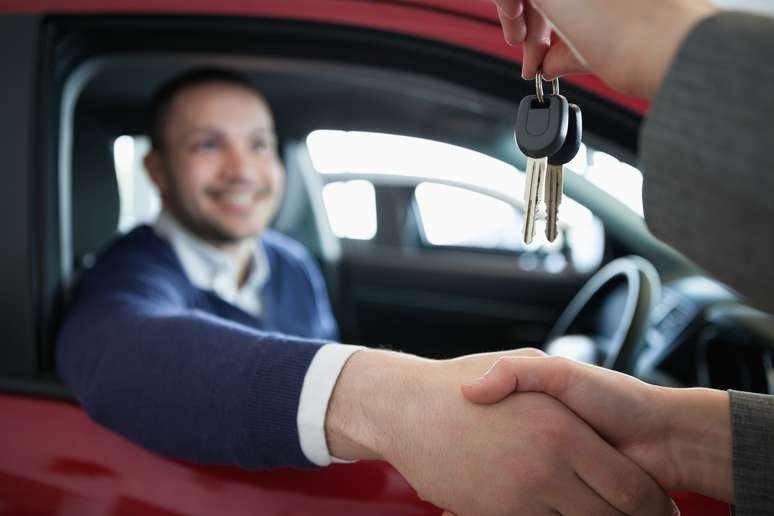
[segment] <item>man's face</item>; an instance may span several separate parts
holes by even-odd
[[[173,98],[163,132],[164,149],[151,152],[146,161],[151,176],[159,188],[165,206],[183,225],[203,239],[217,246],[234,244],[257,235],[265,229],[278,209],[284,189],[285,173],[277,155],[273,118],[264,100],[253,92],[240,86],[222,82],[214,82],[195,86],[182,91]]]

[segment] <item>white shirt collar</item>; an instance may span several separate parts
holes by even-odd
[[[162,210],[153,226],[155,233],[170,244],[178,257],[190,281],[198,288],[212,291],[224,300],[253,315],[259,316],[262,312],[261,291],[268,280],[270,272],[269,262],[264,248],[259,239],[254,239],[250,258],[251,262],[248,276],[243,286],[239,287],[240,270],[235,257],[205,242],[185,228],[168,211]]]

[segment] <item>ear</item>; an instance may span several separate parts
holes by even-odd
[[[168,187],[168,181],[165,169],[163,156],[158,149],[151,149],[146,155],[144,159],[144,164],[149,176],[151,180],[156,186],[161,196],[164,197]]]

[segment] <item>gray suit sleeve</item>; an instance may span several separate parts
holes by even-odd
[[[767,311],[774,312],[774,65],[774,19],[739,13],[725,12],[705,20],[692,30],[679,51],[656,98],[641,135],[641,144],[646,222],[653,234],[678,249],[717,278],[738,290],[752,302]],[[731,405],[736,516],[774,514],[774,397],[731,391]]]
[[[735,516],[774,515],[774,396],[733,391],[729,391],[731,405],[733,446],[733,472],[735,487]]]
[[[644,206],[647,225],[654,235],[679,250],[715,277],[737,290],[760,308],[774,313],[774,19],[749,14],[726,12],[706,19],[693,29],[679,51],[654,102],[641,134]]]

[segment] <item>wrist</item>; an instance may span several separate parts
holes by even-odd
[[[724,391],[700,388],[691,389],[665,389],[667,401],[670,408],[669,445],[676,473],[676,485],[668,488],[676,490],[686,490],[695,492],[721,500],[731,501],[733,494],[732,467],[732,450],[729,394]]]
[[[647,75],[640,83],[642,87],[635,87],[634,94],[648,98],[653,98],[660,88],[669,70],[686,38],[696,25],[706,18],[719,11],[718,7],[705,0],[698,1],[690,0],[680,4],[679,12],[671,11],[665,11],[659,14],[664,18],[657,24],[662,28],[662,34],[654,41],[650,32],[652,25],[641,27],[645,32],[637,38],[640,45],[642,41],[650,41],[650,51],[642,61],[632,60],[632,64],[640,68]]]
[[[406,402],[417,394],[411,392],[412,387],[419,384],[423,366],[431,362],[411,355],[379,350],[363,350],[352,355],[341,371],[329,403],[325,423],[325,430],[329,453],[333,456],[346,460],[389,460],[391,450],[399,440],[397,436],[401,434],[401,418],[395,416],[404,411]]]

